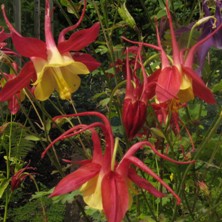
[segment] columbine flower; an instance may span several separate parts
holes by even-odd
[[[200,46],[197,53],[198,55],[199,67],[197,71],[199,73],[201,73],[202,67],[203,69],[205,59],[208,52],[211,47],[216,47],[214,48],[222,49],[222,30],[219,30],[218,32],[213,35],[213,36],[203,43],[201,47]],[[214,29],[212,28],[215,28],[215,24],[213,19],[211,19],[203,25],[202,32],[201,37],[200,35],[200,40],[203,39],[210,34]],[[221,10],[222,6],[221,0],[216,0],[216,8],[215,13],[216,23],[216,27],[219,27],[222,22]],[[210,11],[207,5],[207,0],[203,0],[203,6],[204,16],[206,17],[211,15]]]
[[[126,88],[126,92],[123,105],[122,117],[123,123],[125,127],[128,138],[133,138],[143,125],[146,119],[147,109],[147,101],[155,95],[155,81],[152,77],[148,77],[144,68],[141,56],[141,46],[137,49],[137,53],[133,69],[131,69],[129,62],[129,48],[126,49],[126,79],[127,83]],[[137,70],[141,67],[143,78],[143,82],[138,79],[137,74]]]
[[[32,174],[34,173],[30,173],[26,171],[29,170],[35,170],[35,168],[31,167],[30,168],[28,164],[27,166],[19,170],[12,176],[11,181],[11,190],[13,191],[19,187],[22,182],[27,178],[25,177],[30,177],[32,180]]]
[[[166,8],[167,16],[169,21],[170,31],[172,42],[172,54],[173,52],[172,65],[169,61],[166,53],[162,47],[161,43],[158,29],[156,24],[157,35],[157,39],[159,47],[155,49],[160,50],[161,54],[161,60],[162,67],[153,74],[157,76],[156,90],[156,94],[157,100],[161,103],[163,103],[173,99],[179,99],[181,103],[187,102],[191,100],[196,96],[208,103],[213,104],[216,102],[214,97],[210,89],[206,87],[205,83],[203,81],[193,69],[192,67],[194,55],[198,48],[205,42],[209,39],[222,28],[222,24],[215,30],[207,36],[198,42],[188,50],[183,49],[179,49],[176,39],[171,16],[168,6],[168,0],[166,2]],[[138,42],[127,40],[127,41],[138,44],[142,44],[145,46],[151,47],[150,44]]]
[[[92,70],[98,67],[99,63],[94,60],[90,55],[77,52],[92,43],[97,38],[99,31],[99,23],[95,24],[90,28],[75,32],[68,39],[64,39],[67,32],[71,31],[78,27],[84,16],[86,7],[86,0],[84,2],[84,7],[79,21],[74,25],[66,28],[61,31],[58,41],[58,45],[55,44],[52,33],[51,28],[50,11],[49,0],[45,0],[45,42],[38,39],[21,36],[14,28],[8,19],[5,12],[4,5],[2,7],[4,18],[11,32],[12,40],[16,49],[22,56],[30,58],[30,62],[26,63],[21,72],[15,79],[6,85],[6,89],[3,89],[0,93],[0,100],[5,101],[19,90],[29,85],[31,78],[35,87],[34,94],[37,99],[42,101],[48,99],[51,94],[54,90],[58,91],[61,99],[70,99],[72,93],[78,89],[80,85],[80,78],[77,74],[87,74]],[[71,51],[75,52],[72,57]]]
[[[219,29],[216,30],[198,42],[187,51],[183,49],[180,50],[176,41],[175,35],[173,27],[171,15],[168,6],[168,0],[166,2],[166,10],[169,22],[170,30],[172,40],[173,60],[171,66],[169,62],[166,54],[161,45],[161,44],[157,27],[157,34],[158,44],[161,49],[162,67],[159,71],[159,75],[156,88],[156,95],[159,102],[165,102],[172,99],[177,98],[182,102],[187,102],[191,100],[196,96],[208,103],[212,104],[216,102],[213,95],[209,88],[207,88],[205,84],[202,80],[193,69],[192,66],[194,54],[199,47],[216,33]],[[222,26],[218,27],[221,28]]]
[[[8,98],[7,103],[8,101],[8,108],[13,115],[17,113],[19,111],[20,107],[20,102],[24,100],[25,97],[23,92],[22,91],[18,91],[17,93],[12,95],[12,96]],[[8,74],[4,73],[2,73],[3,77],[0,81],[0,88],[3,88],[5,84],[11,81],[16,78],[16,75],[13,73]],[[17,71],[17,65],[16,63],[12,63],[13,71]]]
[[[84,160],[76,162],[81,165],[77,170],[64,177],[58,184],[51,195],[51,197],[65,194],[78,189],[82,192],[83,198],[86,204],[91,207],[96,209],[103,210],[109,222],[120,222],[129,208],[131,203],[131,192],[132,182],[141,188],[146,190],[153,195],[157,197],[163,197],[165,195],[159,191],[145,179],[138,175],[133,165],[140,169],[155,179],[160,183],[177,199],[177,203],[180,203],[180,199],[168,185],[157,175],[140,160],[134,156],[137,150],[141,149],[147,146],[153,150],[155,154],[164,159],[176,163],[184,164],[191,163],[194,161],[184,162],[180,162],[173,160],[166,156],[159,153],[151,143],[147,141],[139,142],[130,147],[118,164],[115,159],[118,145],[118,143],[114,144],[114,140],[110,124],[106,117],[99,113],[95,112],[85,112],[83,113],[54,117],[54,121],[63,118],[89,115],[93,115],[101,118],[102,122],[93,123],[89,125],[81,124],[73,127],[65,132],[52,142],[46,149],[42,155],[42,158],[51,147],[57,142],[81,133],[87,130],[91,131],[93,144],[93,155],[91,160]],[[103,152],[100,141],[100,137],[94,127],[100,127],[104,135],[106,148],[104,152]]]

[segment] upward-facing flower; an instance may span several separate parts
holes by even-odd
[[[46,149],[42,155],[42,158],[50,148],[57,142],[66,138],[72,137],[87,130],[91,131],[93,144],[93,152],[92,159],[79,161],[77,163],[81,165],[77,170],[71,173],[62,179],[55,188],[53,192],[50,196],[52,197],[68,193],[77,189],[80,189],[86,204],[93,208],[103,210],[109,222],[120,222],[129,208],[132,200],[130,191],[132,186],[132,182],[141,188],[146,190],[153,195],[157,197],[163,197],[165,195],[159,191],[150,183],[145,179],[138,175],[133,165],[140,169],[155,179],[165,187],[177,199],[177,203],[180,203],[180,199],[168,185],[146,165],[134,155],[136,151],[146,146],[151,148],[155,154],[164,159],[176,163],[186,164],[194,161],[184,162],[180,162],[173,160],[166,156],[159,153],[151,143],[147,141],[139,142],[130,147],[118,164],[115,159],[118,145],[118,142],[114,144],[114,140],[110,124],[106,117],[99,113],[95,112],[87,112],[78,114],[59,116],[54,118],[54,120],[62,118],[89,115],[93,115],[101,118],[102,122],[93,123],[89,125],[81,124],[73,127],[65,132],[51,143]],[[105,138],[105,151],[103,151],[100,141],[100,136],[95,129],[95,127],[101,128]]]
[[[204,65],[205,59],[208,52],[211,47],[214,47],[218,49],[222,49],[222,29],[218,31],[213,35],[213,36],[203,43],[201,47],[199,47],[198,52],[197,51],[198,57],[199,67],[197,71],[200,74]],[[207,36],[212,32],[214,31],[215,24],[213,19],[209,19],[202,27],[202,33],[200,37],[200,40],[205,38]],[[220,26],[220,25],[222,22],[222,17],[221,12],[222,4],[221,0],[216,0],[216,8],[215,13],[216,23],[216,27]],[[203,0],[203,6],[204,16],[206,17],[211,15],[210,11],[207,5],[207,0]]]
[[[58,45],[55,44],[52,33],[51,28],[50,9],[49,0],[45,0],[45,42],[38,39],[21,36],[14,28],[8,19],[5,12],[4,5],[2,7],[4,18],[10,30],[13,43],[16,49],[22,56],[30,58],[30,62],[26,63],[21,72],[13,81],[10,81],[0,93],[0,101],[5,101],[13,94],[14,94],[19,90],[29,85],[31,78],[35,87],[34,92],[35,97],[39,100],[47,100],[54,90],[58,91],[61,99],[70,99],[72,93],[78,89],[80,85],[80,78],[77,74],[87,74],[92,70],[98,67],[99,63],[94,60],[90,55],[77,53],[91,43],[97,38],[99,31],[99,23],[96,23],[90,28],[75,32],[68,39],[64,39],[67,32],[71,31],[77,28],[81,22],[84,16],[86,7],[86,0],[84,2],[84,7],[79,21],[74,25],[63,29],[60,34],[58,40]],[[72,56],[71,51],[77,52]]]

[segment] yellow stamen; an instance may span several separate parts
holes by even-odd
[[[117,138],[119,137],[115,138],[115,143],[112,157],[111,164],[111,170],[114,171],[116,159],[116,155],[119,142],[119,138]]]
[[[71,98],[71,95],[72,91],[65,80],[63,76],[60,68],[54,67],[52,68],[50,69],[52,69],[54,74],[53,77],[55,78],[58,88],[58,89],[61,99],[67,100]]]

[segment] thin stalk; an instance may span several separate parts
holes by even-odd
[[[8,149],[6,149],[6,177],[8,181],[10,177],[10,167],[11,155],[12,137],[12,121],[13,123],[12,117],[12,113],[10,116],[10,125],[9,136],[9,140]],[[4,217],[3,221],[5,222],[7,221],[8,211],[8,205],[10,201],[11,194],[9,194],[9,190],[6,190],[5,202],[4,213]]]
[[[34,103],[26,91],[25,89],[24,92],[26,96],[32,105],[33,108],[35,112],[38,117],[39,120],[41,124],[41,129],[45,131],[45,126],[41,117]]]
[[[188,201],[186,196],[185,191],[183,191],[183,195],[187,208],[189,212],[190,217],[191,215],[192,220],[194,220],[194,218],[193,211],[194,213],[193,209],[190,208],[189,201]]]
[[[67,13],[66,13],[61,5],[58,0],[55,0],[55,1],[59,8],[61,13],[65,18],[68,23],[69,26],[73,25],[72,24],[72,22],[67,15]],[[75,15],[78,19],[77,14],[75,14]]]
[[[78,136],[78,139],[82,147],[84,155],[88,158],[89,158],[89,156],[86,148],[80,136]],[[70,100],[70,104],[71,104],[75,114],[79,113],[77,111],[74,103],[73,100]],[[76,116],[76,117],[78,120],[79,124],[82,124],[81,120],[79,116]],[[71,124],[72,126],[74,125],[72,124]]]
[[[160,176],[160,172],[158,163],[157,158],[155,155],[155,161],[156,167],[157,175]],[[160,202],[158,202],[156,208],[156,215],[159,215]],[[162,186],[159,182],[158,184],[158,189],[159,191]]]
[[[33,123],[29,118],[29,116],[22,104],[20,104],[20,108],[21,108],[23,114],[24,114],[30,125],[35,134],[37,135],[38,133],[36,129],[36,128]],[[55,162],[53,159],[53,157],[49,154],[48,153],[49,160],[50,158],[51,163],[53,163],[56,168],[59,172],[61,176],[64,176],[64,172],[61,170],[62,168],[59,162]],[[45,145],[41,139],[39,142],[44,149]]]
[[[41,196],[40,198],[40,202],[42,210],[43,218],[44,218],[44,222],[48,222],[48,220],[45,207]],[[40,191],[37,183],[34,177],[30,174],[31,175],[29,175],[33,182],[34,182],[37,192],[39,192]]]
[[[7,190],[5,200],[4,215],[3,222],[6,222],[7,221],[8,213],[8,205],[10,201],[11,197],[11,191],[10,194]]]
[[[200,145],[199,149],[196,152],[193,159],[197,159],[201,152],[205,146],[209,141],[213,135],[220,125],[222,121],[222,111],[220,111],[219,115],[215,119],[212,125],[208,131],[206,135],[206,136],[203,141]],[[192,166],[192,164],[189,164],[185,170],[185,171],[179,185],[178,195],[180,195],[181,194],[183,185],[185,181],[187,175],[189,171]],[[176,216],[176,212],[177,206],[175,203],[173,218],[172,216],[172,221],[174,221]]]
[[[150,206],[149,202],[146,197],[145,193],[141,188],[141,193],[143,197],[143,199],[145,202],[147,206],[148,207],[151,214],[156,222],[158,222],[158,219],[154,213],[151,206]]]
[[[96,12],[98,16],[98,17],[101,27],[105,40],[109,53],[110,59],[111,59],[111,63],[114,64],[115,62],[113,47],[112,40],[110,36],[111,35],[107,35],[105,28],[102,22],[101,15],[97,6],[96,2],[94,0],[92,1]],[[116,75],[114,77],[115,81],[116,85],[117,83]],[[106,10],[102,12],[104,13],[103,14],[107,13],[106,12]],[[107,23],[106,26],[108,27]]]

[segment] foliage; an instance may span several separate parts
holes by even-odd
[[[165,222],[220,221],[222,217],[222,166],[221,162],[222,136],[222,109],[222,77],[221,30],[222,18],[220,1],[154,0],[90,0],[86,1],[66,0],[18,1],[21,7],[21,17],[13,17],[19,14],[11,1],[0,0],[0,4],[5,4],[0,21],[0,26],[5,28],[0,34],[0,181],[0,220],[16,222],[23,221],[64,221],[66,204],[75,203],[78,208],[76,217],[84,221],[103,222],[107,220],[112,222],[147,221]],[[210,34],[211,48],[206,44],[197,45],[206,38],[205,33]],[[174,197],[182,201],[178,206],[174,200]],[[207,17],[206,6],[209,10],[211,17]],[[75,23],[80,23],[78,27],[72,27]],[[130,153],[134,148],[136,153]],[[202,56],[205,49],[206,56]]]
[[[11,211],[8,212],[10,216],[9,220],[13,222],[29,222],[27,221],[34,222],[41,222],[44,220],[42,215],[41,212],[42,208],[41,210],[40,200],[34,200],[27,202],[25,205],[17,207]],[[65,206],[63,204],[59,203],[53,203],[51,199],[50,199],[46,197],[41,199],[47,209],[47,215],[48,221],[62,222],[64,217],[65,210]]]

